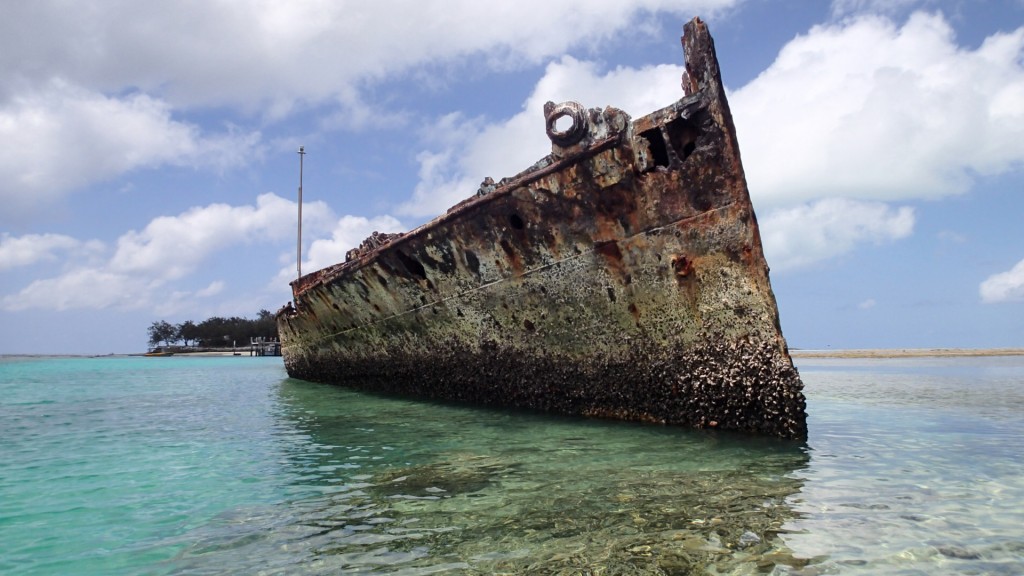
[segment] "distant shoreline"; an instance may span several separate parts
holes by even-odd
[[[790,354],[795,358],[902,358],[925,357],[984,357],[1007,356],[1024,356],[1024,348],[996,348],[978,349],[956,348],[924,348],[922,349],[851,349],[827,350],[791,349]]]
[[[1024,348],[989,348],[981,349],[959,348],[898,348],[894,349],[842,349],[830,350],[808,349],[790,349],[791,356],[795,358],[834,358],[841,359],[862,358],[869,359],[929,357],[979,357],[1024,356]],[[79,357],[92,358],[115,357],[142,357],[146,353],[99,354],[10,354],[0,353],[0,358],[27,357],[51,358],[58,357],[74,358]],[[213,350],[190,352],[175,352],[173,356],[213,357],[232,356],[250,356],[250,350],[246,349],[228,350]]]
[[[206,357],[239,356],[252,356],[252,351],[247,345],[246,347],[214,349],[188,350],[177,350],[173,352],[173,356]],[[145,356],[145,353],[130,354],[133,356]]]
[[[52,354],[40,353],[0,353],[0,358],[113,358],[146,357],[146,352],[128,353],[88,354],[76,353],[56,353]],[[191,351],[175,351],[172,355],[160,357],[175,357],[179,356],[200,357],[229,357],[234,356],[251,357],[251,350],[247,347],[234,349]]]
[[[250,356],[251,354],[249,349],[240,349],[235,351],[214,351],[192,352],[176,352],[175,355],[190,356]]]

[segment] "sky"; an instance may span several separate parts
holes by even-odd
[[[302,270],[307,273],[338,261],[372,232],[407,231],[473,194],[484,177],[513,176],[550,152],[542,112],[543,102],[576,100],[588,107],[616,106],[637,118],[681,98],[682,53],[679,41],[683,23],[699,14],[715,39],[786,338],[792,348],[1024,347],[1024,0],[520,0],[512,2],[441,0],[350,2],[339,0],[182,0],[174,2],[5,0],[0,27],[0,353],[127,353],[145,350],[149,324],[273,312],[292,298],[288,282],[295,278],[299,146],[304,146]]]

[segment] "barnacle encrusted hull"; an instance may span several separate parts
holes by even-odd
[[[348,255],[348,260],[293,281],[294,303],[277,313],[285,364],[291,377],[409,396],[706,428],[719,428],[791,438],[806,437],[805,399],[784,340],[711,37],[704,23],[696,18],[685,26],[683,42],[687,68],[681,100],[637,120],[614,108],[587,110],[575,103],[545,106],[545,118],[553,152],[524,172],[496,183],[487,178],[476,195],[429,223],[402,235],[376,235]]]

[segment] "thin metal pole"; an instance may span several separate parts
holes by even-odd
[[[302,247],[302,213],[303,171],[303,164],[305,152],[304,146],[300,146],[298,152],[300,156],[300,177],[298,191],[298,229],[297,252],[297,266],[298,278],[301,279],[302,275],[301,269]]]

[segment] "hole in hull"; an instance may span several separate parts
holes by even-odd
[[[396,253],[398,258],[407,271],[412,275],[424,280],[426,280],[427,276],[423,265],[419,261],[399,250]]]

